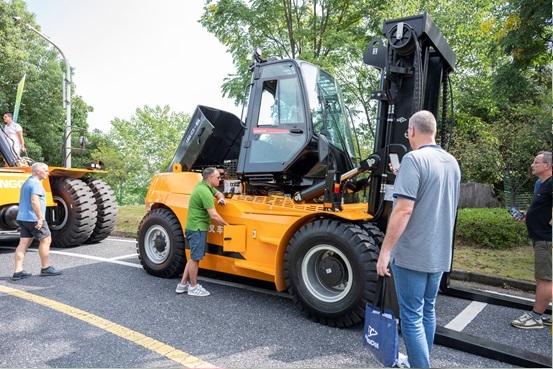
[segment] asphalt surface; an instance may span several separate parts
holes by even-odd
[[[312,322],[300,314],[286,293],[278,293],[266,285],[231,279],[227,276],[202,274],[199,282],[212,293],[209,297],[199,298],[175,294],[174,289],[179,279],[163,279],[150,276],[141,267],[137,258],[134,239],[109,238],[99,244],[66,249],[52,249],[51,264],[63,270],[63,275],[56,277],[34,277],[12,282],[13,264],[13,250],[18,240],[0,242],[0,367],[98,367],[171,368],[194,367],[249,368],[353,368],[382,366],[362,347],[362,326],[338,329]],[[482,310],[461,324],[461,331],[487,340],[529,350],[535,354],[551,358],[551,330],[518,330],[508,323],[523,311],[506,307],[477,304]],[[436,367],[513,367],[517,366],[434,344],[431,363]],[[440,295],[437,304],[438,324],[445,326],[465,316],[467,309],[475,303],[461,299]],[[36,249],[30,249],[25,261],[25,270],[37,274],[40,268]],[[400,352],[405,352],[400,335]],[[520,292],[531,298],[529,292]]]

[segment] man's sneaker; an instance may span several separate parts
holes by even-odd
[[[552,326],[552,318],[550,317],[542,317],[542,321],[543,325]]]
[[[188,290],[188,295],[193,296],[207,296],[211,294],[206,290],[199,284],[198,284],[194,287],[189,287]]]
[[[410,368],[410,365],[407,356],[399,352],[398,354],[398,358],[393,366],[393,367],[398,368]]]
[[[40,275],[43,276],[56,276],[61,274],[62,272],[58,270],[51,266],[49,266],[49,267],[41,269],[41,271]]]
[[[32,274],[24,271],[20,271],[13,274],[12,279],[13,280],[17,280],[26,278],[31,276]]]
[[[521,316],[515,320],[514,320],[510,323],[515,327],[523,329],[541,329],[543,328],[543,324],[541,319],[537,320],[531,315],[528,313],[526,313]]]
[[[190,286],[189,283],[186,283],[186,285],[183,285],[179,283],[178,284],[175,291],[177,294],[181,294],[188,291]]]

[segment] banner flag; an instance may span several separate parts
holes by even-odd
[[[15,108],[14,106],[13,121],[17,123],[18,118],[18,114],[21,102],[22,95],[25,81],[26,77],[26,73],[25,73],[18,85],[16,97]]]

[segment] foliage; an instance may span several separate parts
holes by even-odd
[[[371,153],[377,114],[371,93],[379,88],[380,71],[362,64],[362,55],[372,38],[381,36],[383,20],[401,18],[427,12],[438,26],[456,55],[457,63],[452,79],[455,122],[450,150],[459,160],[464,180],[488,183],[500,192],[506,185],[511,191],[512,201],[517,192],[530,190],[533,182],[528,180],[528,166],[537,151],[551,147],[551,71],[552,3],[544,0],[434,0],[371,1],[315,0],[206,0],[200,23],[222,43],[233,57],[236,72],[226,77],[222,93],[240,103],[245,103],[252,52],[255,47],[262,47],[265,56],[300,58],[323,67],[340,81],[345,99],[351,110],[363,159]],[[29,157],[54,165],[61,165],[66,112],[62,103],[62,77],[66,68],[59,52],[39,36],[15,22],[12,17],[17,16],[39,30],[34,15],[28,12],[24,0],[0,0],[0,108],[4,112],[13,111],[17,84],[23,75],[27,76],[19,118],[24,130]],[[119,190],[120,200],[126,203],[142,201],[152,174],[165,169],[180,138],[181,131],[172,135],[170,145],[166,136],[155,130],[159,119],[174,119],[184,127],[184,115],[170,115],[167,107],[156,111],[146,107],[129,121],[114,120],[111,133],[91,132],[89,153],[75,155],[74,163],[102,159],[109,170],[108,181]],[[75,91],[73,86],[72,111],[73,147],[78,147],[79,128],[87,130],[87,115],[92,110]]]
[[[456,237],[457,237],[472,244],[479,245],[485,248],[500,249],[507,249],[522,246],[528,244],[528,240],[526,227],[524,223],[514,221],[511,216],[505,208],[495,208],[473,209],[459,209],[457,218]]]
[[[368,118],[367,112],[373,109],[369,105],[371,91],[378,87],[379,73],[367,69],[362,62],[362,53],[368,45],[367,35],[374,35],[380,32],[381,18],[377,15],[387,2],[381,0],[372,1],[364,0],[354,1],[331,0],[327,1],[289,0],[260,0],[254,1],[226,0],[213,1],[207,0],[200,23],[226,46],[232,54],[237,73],[227,77],[222,89],[224,95],[234,99],[238,103],[245,103],[244,92],[250,80],[249,70],[254,48],[261,47],[264,57],[273,56],[281,58],[296,58],[311,62],[334,74],[341,83],[346,102],[351,106],[360,106],[352,111],[359,121],[358,128],[366,136],[365,144],[372,143],[371,137],[374,131],[373,120]]]
[[[517,191],[528,190],[526,170],[537,149],[548,147],[551,140],[547,123],[551,116],[550,96],[551,74],[547,64],[550,59],[551,21],[551,2],[520,0],[508,3],[502,0],[458,0],[453,7],[451,0],[407,0],[400,2],[381,2],[305,1],[273,1],[207,0],[200,23],[226,46],[234,58],[238,73],[227,77],[222,93],[243,103],[244,88],[249,79],[250,52],[258,45],[269,55],[304,59],[321,66],[336,76],[341,82],[346,102],[353,107],[357,135],[362,147],[362,158],[370,153],[375,127],[375,105],[370,98],[370,93],[378,88],[380,73],[362,64],[362,53],[372,37],[380,35],[382,21],[428,12],[436,23],[456,54],[457,60],[456,71],[452,77],[455,100],[455,126],[451,150],[460,161],[464,180],[488,183],[502,191],[504,181],[515,196]]]
[[[552,29],[552,5],[551,1],[543,0],[515,0],[506,3],[505,10],[502,15],[504,20],[503,26],[499,31],[500,45],[506,54],[512,56],[514,65],[518,67],[523,68],[530,66],[540,67],[551,63],[551,42],[553,34]]]
[[[510,189],[511,198],[505,200],[512,205],[518,192],[531,190],[533,181],[529,181],[528,169],[537,152],[551,147],[551,69],[549,64],[551,59],[551,2],[519,0],[514,2],[497,4],[480,22],[484,51],[474,59],[483,65],[480,72],[464,73],[459,81],[464,87],[458,91],[456,142],[452,150],[460,162],[465,181],[483,182],[493,185],[498,192],[505,188]]]
[[[130,204],[143,203],[150,181],[154,174],[166,171],[175,152],[190,119],[189,115],[182,113],[173,113],[168,106],[161,107],[157,106],[153,108],[146,106],[142,109],[137,109],[134,115],[128,121],[117,118],[112,121],[112,129],[104,136],[98,130],[93,134],[97,143],[91,144],[91,160],[103,160],[108,170],[106,180],[114,189],[118,189],[119,204]]]
[[[62,148],[64,141],[66,110],[63,105],[62,82],[66,67],[58,51],[38,35],[22,26],[12,18],[19,15],[22,20],[40,31],[40,26],[36,24],[35,17],[26,10],[24,1],[20,0],[7,1],[3,0],[0,3],[0,80],[0,109],[4,112],[14,112],[17,85],[25,73],[26,79],[20,110],[18,122],[22,125],[29,156],[36,161],[44,161],[50,165],[61,165],[63,158]],[[87,117],[92,108],[85,103],[80,96],[76,95],[72,99],[72,113],[71,117],[73,129],[77,132],[79,128],[88,130]],[[73,137],[72,147],[77,146],[78,134]],[[73,85],[72,91],[77,88]]]

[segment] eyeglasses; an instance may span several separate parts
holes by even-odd
[[[535,161],[531,164],[551,164],[547,162],[537,162]]]

